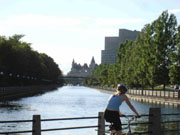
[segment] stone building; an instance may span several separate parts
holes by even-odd
[[[72,64],[71,71],[67,73],[67,76],[70,76],[75,77],[73,76],[78,77],[86,77],[90,76],[92,72],[97,65],[95,62],[94,57],[92,57],[91,64],[90,62],[89,66],[85,63],[82,67],[81,65],[76,63],[73,58]]]
[[[139,31],[133,31],[125,29],[119,29],[119,36],[117,37],[105,37],[105,49],[101,51],[101,64],[110,63],[108,64],[113,63],[117,62],[116,61],[116,53],[118,49],[119,44],[124,42],[126,40],[135,40],[137,36],[139,33]]]

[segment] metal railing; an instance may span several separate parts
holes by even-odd
[[[179,91],[171,90],[164,90],[166,91],[162,90],[149,90],[133,89],[128,89],[128,94],[137,95],[145,96],[154,97],[167,98],[176,99],[180,99],[180,89]],[[114,93],[116,89],[111,87],[107,87],[95,86],[90,86],[93,88],[101,89],[105,90],[114,91]]]
[[[130,94],[136,95],[149,96],[157,97],[166,98],[180,99],[180,91],[166,90],[167,91],[159,90],[135,90],[129,89],[128,92]]]
[[[20,123],[31,122],[32,124],[32,130],[15,131],[4,132],[0,132],[0,134],[10,135],[11,134],[15,134],[28,133],[32,133],[32,135],[41,135],[41,132],[54,131],[65,130],[76,129],[93,128],[98,128],[98,127],[100,124],[88,126],[84,125],[86,126],[74,127],[58,128],[45,129],[41,129],[41,122],[57,121],[68,120],[78,120],[87,119],[85,120],[90,119],[101,119],[101,118],[100,114],[99,116],[89,117],[82,117],[68,118],[64,118],[48,119],[41,119],[41,116],[39,115],[33,115],[33,119],[31,120],[18,120],[4,121],[0,121],[0,125],[2,123]]]
[[[99,112],[98,115],[99,116],[87,117],[83,117],[65,118],[45,119],[41,119],[41,116],[39,115],[33,115],[33,119],[31,120],[18,120],[4,121],[0,121],[0,124],[5,123],[20,123],[31,122],[32,124],[32,130],[15,131],[3,132],[0,131],[0,134],[8,135],[15,134],[28,133],[32,133],[32,135],[41,135],[42,132],[54,131],[67,130],[78,129],[97,128],[97,135],[104,135],[105,133],[105,127],[110,126],[105,124],[104,116],[103,112]],[[160,135],[164,133],[176,132],[180,132],[180,128],[178,125],[178,128],[174,129],[167,129],[163,128],[164,123],[165,124],[174,123],[172,124],[178,123],[179,125],[180,121],[180,120],[162,121],[162,117],[167,116],[169,117],[170,115],[175,116],[179,116],[180,114],[180,113],[168,114],[161,114],[161,112],[160,108],[150,108],[149,110],[149,114],[141,115],[141,117],[146,117],[149,119],[146,121],[140,122],[139,120],[137,123],[137,121],[131,124],[132,126],[145,125],[147,126],[147,130],[139,131],[134,131],[133,134],[141,134],[156,135]],[[94,119],[98,119],[98,121],[97,125],[88,125],[72,127],[57,128],[41,129],[41,123],[43,122],[58,121],[71,120],[69,121],[76,120],[81,120],[83,119],[87,120]],[[126,126],[127,124],[128,123],[123,123],[122,126]],[[126,117],[131,117],[134,115],[129,115]]]

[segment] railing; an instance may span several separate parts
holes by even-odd
[[[180,99],[180,89],[179,91],[169,90],[164,90],[166,91],[162,90],[148,90],[132,89],[128,89],[128,94],[137,95],[146,96],[150,96],[164,98]],[[108,87],[94,86],[96,87],[92,86],[90,87],[100,89],[106,90],[113,91],[115,92],[115,88]]]
[[[41,122],[55,121],[70,120],[74,120],[91,119],[99,119],[99,122],[101,122],[102,116],[100,114],[102,113],[99,113],[99,116],[93,117],[83,117],[69,118],[65,118],[49,119],[41,119],[41,116],[39,115],[33,115],[33,119],[31,120],[23,120],[7,121],[0,121],[0,123],[20,123],[31,122],[32,124],[32,130],[16,131],[4,132],[0,132],[0,134],[10,135],[11,134],[15,134],[28,133],[32,133],[32,135],[41,135],[41,132],[53,131],[64,130],[76,129],[93,128],[98,128],[98,126],[99,125],[101,125],[103,124],[98,123],[98,125],[95,125],[89,126],[73,127],[60,128],[46,129],[41,129]]]
[[[67,118],[48,119],[41,119],[41,116],[39,115],[33,115],[33,119],[31,120],[24,120],[6,121],[0,121],[0,125],[2,123],[18,123],[31,122],[32,124],[32,130],[17,131],[1,132],[0,133],[1,134],[9,135],[14,134],[28,133],[32,133],[32,135],[41,135],[41,132],[55,131],[64,130],[78,129],[93,128],[97,128],[97,135],[104,135],[105,133],[105,127],[109,126],[110,125],[105,125],[105,121],[103,116],[103,112],[99,112],[99,115],[94,117],[85,117]],[[161,118],[164,116],[168,116],[170,115],[175,116],[179,116],[180,114],[180,113],[172,114],[161,114],[161,112],[160,108],[150,108],[149,113],[148,115],[140,115],[143,117],[149,117],[149,119],[145,122],[138,122],[130,124],[133,126],[142,125],[147,125],[147,127],[148,127],[146,131],[142,131],[136,132],[138,131],[133,132],[133,134],[141,134],[156,135],[160,135],[167,132],[169,133],[172,132],[178,132],[180,131],[180,127],[179,126],[175,129],[167,130],[164,129],[165,126],[162,125],[171,123],[175,124],[176,123],[180,124],[180,120],[166,121],[161,121]],[[90,125],[92,126],[87,125],[78,127],[71,127],[61,128],[45,129],[41,129],[41,122],[55,121],[70,120],[81,120],[83,119],[98,119],[98,121],[97,125]],[[124,123],[121,125],[124,126],[128,124]],[[131,117],[133,115],[128,115],[128,117]]]
[[[152,96],[166,98],[180,99],[180,91],[176,91],[168,90],[165,91],[161,90],[135,90],[129,89],[128,92],[130,94],[138,95],[147,96]]]

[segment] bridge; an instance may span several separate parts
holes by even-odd
[[[67,76],[63,75],[65,76],[60,77],[60,79],[63,79],[66,85],[67,84],[77,85],[81,85],[85,84],[86,81],[91,78],[92,80],[92,77],[86,76],[88,77],[84,76]]]

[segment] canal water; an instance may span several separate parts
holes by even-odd
[[[31,97],[22,98],[14,101],[9,101],[6,103],[1,103],[0,110],[0,121],[7,120],[32,120],[32,115],[39,114],[41,115],[41,119],[68,118],[71,117],[85,117],[98,116],[98,112],[103,112],[106,106],[109,97],[112,93],[105,92],[90,88],[79,86],[65,86],[53,91]],[[97,125],[97,119],[90,119],[86,120],[74,120],[42,122],[41,128],[44,129],[62,128],[67,127],[91,126]],[[180,109],[170,106],[160,105],[156,105],[144,103],[139,102],[131,101],[140,114],[149,114],[149,107],[161,107],[162,113],[180,113]],[[97,133],[94,128],[90,128],[86,129],[74,129],[70,130],[54,131],[42,132],[42,135],[86,135],[96,135]],[[0,132],[17,131],[32,130],[32,123],[0,123]],[[133,114],[133,113],[124,102],[120,108],[122,113],[127,114]],[[28,135],[28,133],[24,133],[24,135]]]

